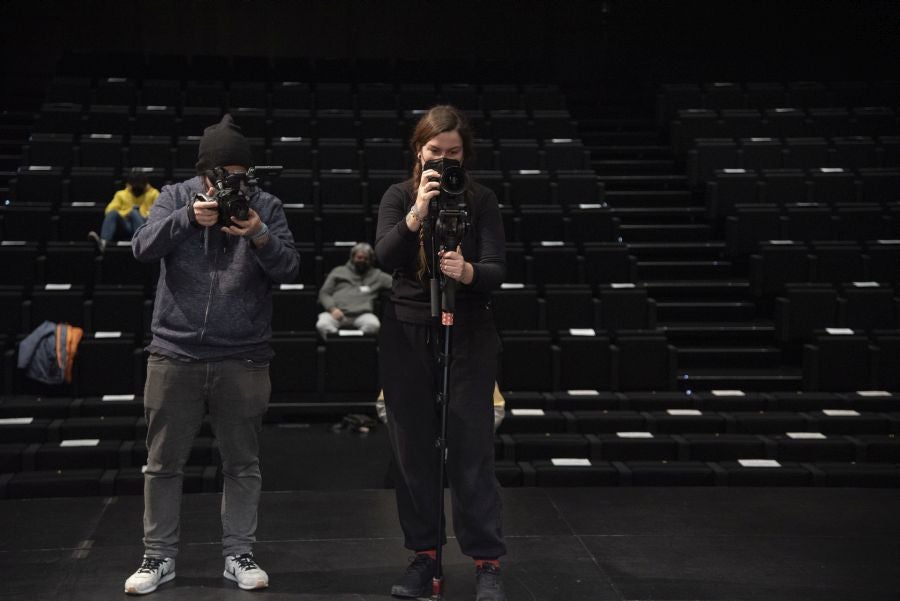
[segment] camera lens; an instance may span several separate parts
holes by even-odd
[[[446,193],[454,196],[462,194],[465,188],[466,182],[466,174],[463,168],[459,166],[446,166],[441,176],[441,188]]]

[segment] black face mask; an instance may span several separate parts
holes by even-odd
[[[359,274],[361,274],[365,273],[368,269],[368,263],[364,262],[360,263],[361,262],[354,262],[354,267],[355,271]]]
[[[140,196],[144,193],[146,189],[144,186],[133,185],[131,186],[132,194],[137,197]]]

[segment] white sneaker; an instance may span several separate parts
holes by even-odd
[[[248,590],[259,589],[268,587],[269,582],[267,573],[261,568],[257,564],[252,553],[246,553],[239,555],[230,555],[225,557],[225,567],[223,575],[226,579],[236,582],[241,589]]]
[[[126,580],[124,589],[125,593],[138,595],[151,593],[156,590],[159,585],[172,580],[175,576],[175,558],[157,558],[145,556],[139,569]]]

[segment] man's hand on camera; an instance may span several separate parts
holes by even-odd
[[[196,223],[201,226],[206,227],[210,227],[216,224],[218,220],[218,203],[214,201],[202,201],[198,200],[193,203],[193,211],[196,218]]]
[[[249,209],[247,220],[242,220],[232,217],[232,225],[222,228],[222,231],[230,235],[243,237],[252,238],[258,234],[263,230],[263,224],[258,215],[253,209]]]

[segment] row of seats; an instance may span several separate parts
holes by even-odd
[[[779,241],[790,240],[802,243],[819,240],[847,241],[862,244],[875,240],[884,240],[888,245],[898,237],[898,209],[896,205],[886,208],[876,204],[856,204],[832,206],[806,203],[781,207],[774,205],[736,205],[725,221],[725,231],[726,245],[730,256],[740,258],[757,251],[763,242],[771,240]],[[856,275],[876,280],[886,276],[880,275],[864,276],[864,271]],[[875,273],[882,273],[881,268]],[[888,274],[888,278],[896,277]]]
[[[232,107],[227,109],[247,136],[271,139],[281,136],[370,138],[379,137],[408,139],[419,119],[435,102],[429,102],[407,110],[399,109],[363,110],[332,108],[311,110],[296,106],[272,109],[249,107]],[[60,102],[43,104],[34,121],[34,132],[46,133],[181,136],[200,135],[205,127],[220,120],[225,111],[220,103],[188,107],[178,110],[173,106],[84,105]],[[567,109],[525,111],[519,110],[465,111],[476,137],[488,139],[577,137],[577,127]]]
[[[760,241],[757,253],[749,256],[749,281],[752,294],[757,297],[771,296],[781,293],[787,284],[814,282],[836,284],[851,282],[879,282],[891,285],[900,281],[900,272],[897,268],[900,263],[900,240],[870,240],[862,247],[852,242],[816,241],[809,244],[800,241],[782,240]]]
[[[549,246],[566,242],[578,245],[596,242],[612,242],[619,237],[619,219],[615,210],[598,203],[582,203],[573,206],[541,205],[501,206],[500,211],[506,239],[511,242],[533,241],[533,245]],[[67,241],[84,241],[87,232],[98,229],[104,217],[105,203],[70,203],[56,208],[47,203],[13,203],[0,209],[0,241],[57,242],[53,247],[57,250],[64,247]],[[287,203],[283,209],[297,244],[311,244],[319,250],[336,242],[373,239],[379,208],[347,205],[328,205],[317,207],[300,203]]]
[[[527,84],[523,85],[491,83],[479,85],[467,83],[436,84],[432,83],[394,84],[382,82],[363,83],[357,86],[349,83],[311,83],[307,81],[260,80],[256,81],[224,80],[180,80],[169,78],[155,78],[144,80],[122,77],[100,77],[95,80],[87,77],[56,77],[48,84],[45,99],[49,102],[103,105],[194,107],[233,107],[365,110],[418,109],[441,103],[450,103],[466,110],[557,110],[565,107],[565,98],[556,84]]]
[[[656,304],[645,288],[631,284],[599,285],[596,289],[586,285],[546,285],[540,291],[534,285],[508,284],[494,294],[492,303],[497,328],[502,331],[529,330],[566,334],[572,327],[607,332],[656,328]],[[64,321],[84,328],[88,331],[120,331],[133,334],[140,344],[141,335],[149,331],[153,305],[152,289],[136,285],[96,285],[92,288],[81,285],[50,284],[29,289],[20,285],[0,285],[1,332],[13,335],[27,333],[45,320]],[[285,284],[273,289],[273,330],[277,332],[312,332],[319,310],[316,287],[303,284]]]
[[[573,390],[546,392],[504,390],[510,423],[528,424],[542,415],[566,412],[609,412],[615,415],[622,412],[670,416],[679,418],[718,412],[742,415],[745,419],[758,414],[764,422],[767,415],[774,416],[798,413],[808,416],[813,414],[827,416],[833,426],[856,417],[851,411],[863,414],[896,414],[900,407],[900,393],[881,390],[867,389],[845,392],[782,391],[763,392],[735,389],[715,389],[706,391],[615,392],[591,390]],[[29,417],[49,420],[56,425],[69,418],[140,417],[144,415],[142,396],[130,394],[79,397],[65,396],[0,395],[0,419]],[[536,429],[517,425],[513,430],[531,431]],[[762,433],[777,433],[788,428],[773,428]],[[274,399],[273,406],[282,405],[282,399]],[[830,433],[848,433],[828,427]],[[208,426],[204,425],[200,433],[206,435]],[[61,436],[53,435],[49,439],[60,440]],[[811,429],[805,421],[802,429]]]
[[[746,108],[765,109],[796,106],[802,108],[842,107],[847,108],[879,105],[896,106],[900,85],[895,81],[848,81],[832,82],[810,81],[791,81],[787,82],[736,82],[666,83],[661,85],[657,94],[657,113],[659,125],[663,125],[682,109],[741,109]]]
[[[735,205],[772,204],[783,206],[791,204],[816,202],[821,204],[860,203],[887,205],[900,202],[900,168],[865,168],[854,170],[839,168],[787,169],[739,169],[714,170],[711,177],[706,180],[705,197],[710,219],[717,222],[731,214]]]
[[[612,462],[589,460],[574,461],[558,459],[515,462],[499,460],[496,465],[497,477],[503,486],[583,487],[588,486],[798,486],[855,487],[895,487],[900,485],[900,471],[894,465],[851,462],[815,462],[742,460],[715,462],[658,460],[654,461],[618,461]]]
[[[802,362],[804,389],[814,391],[846,391],[873,388],[896,390],[900,387],[900,370],[896,369],[900,361],[900,329],[886,330],[868,337],[865,332],[838,328],[814,333],[812,340],[803,347]]]
[[[562,487],[609,486],[796,486],[853,487],[895,487],[900,485],[900,470],[887,463],[767,461],[733,461],[711,462],[689,461],[600,461],[584,459],[575,462],[567,457],[554,460],[518,461],[498,460],[495,465],[497,479],[503,487],[530,486]],[[0,498],[22,498],[139,495],[143,493],[143,475],[139,468],[98,469],[71,469],[0,474]],[[185,466],[184,491],[189,493],[221,491],[221,475],[215,466],[189,466]]]
[[[763,414],[721,413],[674,417],[668,414],[581,412],[545,412],[541,417],[505,419],[496,442],[498,459],[528,461],[558,457],[583,457],[604,461],[652,460],[705,461],[737,460],[743,458],[776,459],[787,461],[813,461],[817,460],[891,462],[900,450],[898,414],[867,414],[853,411],[854,417],[833,418],[801,413]],[[0,472],[83,467],[140,467],[146,459],[146,451],[139,442],[146,437],[146,421],[141,417],[97,417],[56,420],[17,418],[14,424],[0,425],[3,435],[7,451],[21,450],[19,469],[5,470],[0,462]],[[188,464],[195,465],[217,461],[218,449],[208,428],[199,435]],[[83,446],[61,444],[65,441],[86,441]],[[84,462],[78,463],[78,449],[82,449]],[[14,457],[7,457],[8,467],[14,467]]]
[[[136,285],[148,288],[155,282],[156,266],[136,262],[127,243],[108,247],[102,257],[96,257],[94,245],[86,242],[48,242],[43,245],[34,242],[2,241],[0,245],[0,256],[9,263],[0,276],[0,285],[18,285],[75,284],[89,287],[97,285]],[[587,284],[592,285],[636,281],[636,261],[625,244],[614,242],[590,242],[579,244],[555,241],[529,243],[507,242],[506,265],[506,281],[518,285]],[[343,241],[326,241],[319,245],[300,242],[297,246],[301,262],[299,283],[320,285],[330,268],[346,262],[349,246],[360,240],[372,240],[364,236],[352,236]]]
[[[759,169],[804,169],[809,171],[837,169],[845,171],[882,167],[895,168],[900,162],[900,136],[883,136],[876,138],[864,136],[856,136],[827,139],[823,137],[787,138],[783,141],[776,138],[699,138],[688,152],[687,159],[689,180],[695,188],[712,178],[717,170],[734,169],[754,170]]]
[[[27,471],[15,473],[0,473],[0,498],[27,498],[138,495],[143,494],[144,478],[141,467],[117,469],[84,469],[79,466],[69,469],[62,469]],[[216,465],[185,465],[184,470],[184,481],[183,490],[188,493],[213,492],[221,491],[221,473]],[[15,444],[7,451],[0,446],[0,456],[6,453],[10,454],[12,465],[15,465],[18,448]]]
[[[896,109],[891,106],[867,106],[850,110],[839,108],[816,109],[776,108],[762,110],[730,110],[714,111],[703,109],[681,110],[670,124],[670,138],[673,151],[680,156],[699,139],[710,138],[744,138],[767,137],[773,138],[874,136],[895,136],[900,133],[900,120]]]
[[[34,133],[23,148],[22,163],[16,166],[38,165],[68,168],[73,166],[119,168],[123,166],[158,167],[168,171],[174,168],[190,168],[196,163],[200,136],[178,137],[174,145],[169,136],[131,136],[128,142],[119,134],[90,134],[77,139],[74,134]],[[264,138],[248,138],[255,165],[281,165],[290,169],[307,168],[322,171],[333,169],[406,169],[411,165],[407,146],[400,138],[367,138],[361,143],[355,138],[338,137],[306,138],[281,136],[267,144]],[[588,168],[588,153],[581,141],[566,136],[544,140],[501,139],[497,142],[480,139],[474,141],[474,155],[467,158],[466,164],[469,169],[502,169],[507,172],[525,169],[567,170]]]
[[[279,174],[261,182],[262,186],[288,204],[323,205],[377,205],[385,192],[391,185],[409,179],[409,172],[402,170],[371,170],[366,173],[349,169],[334,169],[316,172],[308,169],[286,169]],[[473,170],[468,172],[472,179],[494,190],[500,203],[513,205],[532,204],[596,204],[602,202],[604,188],[592,170],[558,170],[554,172],[527,169],[504,172],[499,170]],[[11,195],[17,203],[48,203],[55,205],[67,203],[105,202],[122,186],[123,175],[112,167],[72,167],[69,171],[59,167],[21,166],[10,181]],[[174,169],[169,176],[164,168],[144,168],[149,181],[158,188],[167,183],[184,181],[197,175],[194,168]]]
[[[900,470],[888,463],[855,462],[750,460],[712,462],[690,461],[601,461],[582,458],[555,458],[550,460],[518,461],[498,460],[495,465],[497,479],[503,487],[530,486],[564,487],[607,486],[796,486],[855,487],[895,487],[900,485]],[[143,493],[143,475],[140,468],[102,469],[77,469],[67,469],[0,474],[0,498],[23,498],[139,495]],[[184,492],[221,492],[222,476],[215,466],[188,466],[184,470]]]
[[[778,340],[785,343],[811,339],[816,332],[828,328],[863,335],[878,330],[900,330],[900,298],[892,287],[874,282],[855,282],[835,285],[787,283],[782,295],[775,298],[775,333]]]
[[[676,351],[659,331],[620,331],[612,339],[604,332],[573,330],[554,337],[545,332],[505,332],[502,337],[503,349],[498,379],[502,388],[513,390],[537,390],[542,391],[580,389],[627,390],[671,390],[675,388]],[[376,339],[365,336],[336,336],[323,342],[311,335],[280,333],[271,341],[277,355],[272,362],[273,395],[287,395],[291,398],[326,396],[331,402],[345,398],[366,400],[378,391]],[[15,348],[9,348],[4,355],[3,388],[9,394],[74,394],[80,396],[107,394],[134,394],[143,387],[143,353],[130,332],[87,332],[79,347],[72,385],[49,387],[30,380],[14,368]],[[346,365],[354,365],[354,378],[346,378]]]

